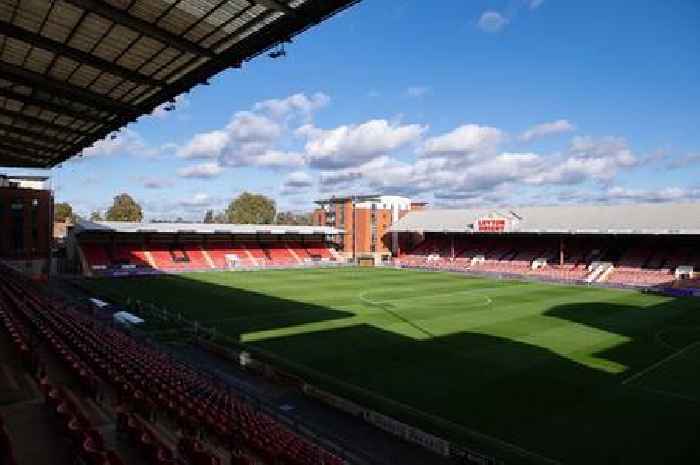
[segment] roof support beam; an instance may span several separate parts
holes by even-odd
[[[48,155],[40,152],[50,152],[53,150],[45,147],[35,152],[35,149],[28,147],[24,145],[19,146],[7,140],[3,140],[0,144],[0,149],[7,151],[13,151],[21,154],[25,154],[29,156],[42,159],[47,158],[52,158],[52,155]]]
[[[3,142],[17,147],[33,150],[42,151],[57,151],[61,146],[45,146],[37,143],[33,141],[28,141],[24,139],[18,137],[17,133],[7,132],[1,136]],[[67,145],[69,142],[63,142],[63,145]]]
[[[6,152],[0,148],[0,166],[2,166],[3,162],[7,162],[12,163],[4,166],[18,167],[25,168],[34,168],[45,167],[49,166],[50,162],[46,161],[40,161],[32,158],[19,155],[13,152]]]
[[[36,141],[48,144],[59,145],[69,144],[71,141],[57,138],[42,134],[40,131],[34,131],[26,128],[22,128],[2,123],[0,123],[0,131],[3,131],[7,134],[15,134],[31,138]]]
[[[164,44],[178,49],[182,51],[205,57],[212,58],[216,57],[214,53],[196,44],[140,18],[133,16],[126,11],[114,7],[100,0],[65,0],[69,3],[89,12],[97,14],[110,21],[117,23],[148,36],[156,39]]]
[[[121,112],[128,115],[134,115],[138,111],[133,107],[124,103],[79,87],[47,77],[43,75],[23,68],[15,65],[0,61],[0,75],[10,76],[10,79],[16,82],[20,82],[24,85],[33,86],[42,91],[51,94],[60,91],[66,96],[75,100],[89,107],[96,107],[109,112]]]
[[[299,17],[298,12],[287,4],[281,2],[277,0],[251,0],[255,3],[263,6],[269,9],[275,10],[284,13],[293,17]]]
[[[72,137],[89,135],[89,133],[84,131],[79,130],[49,122],[38,118],[22,114],[23,113],[7,110],[0,107],[0,115],[22,121],[32,125],[38,126],[64,134]]]
[[[173,79],[169,84],[139,103],[139,108],[145,113],[150,113],[154,108],[199,84],[205,83],[214,75],[226,69],[237,66],[268,50],[281,42],[289,40],[313,25],[321,22],[332,15],[359,2],[361,0],[309,0],[296,8],[301,19],[285,15],[218,54],[215,59],[210,60],[197,67],[178,79]],[[103,126],[98,128],[82,141],[76,143],[62,153],[55,161],[59,163],[76,154],[96,141],[105,137],[110,133],[129,123],[135,119],[121,115]],[[79,0],[63,0],[75,3]]]
[[[2,143],[4,144],[0,144],[0,151],[9,154],[15,154],[17,157],[35,161],[44,161],[49,160],[53,157],[49,156],[26,151],[16,147]]]
[[[0,34],[14,38],[34,46],[71,59],[79,63],[88,65],[101,70],[136,83],[145,84],[153,86],[161,86],[160,82],[143,75],[139,73],[122,67],[116,64],[80,50],[72,48],[66,45],[20,27],[4,22],[0,22]]]
[[[15,100],[27,105],[37,106],[37,107],[76,119],[81,121],[93,123],[97,119],[83,112],[74,111],[61,105],[39,99],[30,95],[19,93],[8,88],[0,88],[0,97]]]

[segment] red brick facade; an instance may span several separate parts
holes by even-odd
[[[15,260],[41,259],[49,256],[51,242],[53,198],[50,191],[7,187],[0,187],[0,258]]]

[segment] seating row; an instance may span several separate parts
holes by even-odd
[[[263,242],[250,241],[234,243],[221,241],[172,244],[151,243],[147,244],[133,243],[123,243],[111,245],[102,243],[81,243],[81,249],[87,265],[92,271],[109,270],[115,268],[127,269],[132,268],[154,269],[168,272],[177,271],[191,271],[215,269],[228,269],[232,267],[292,266],[314,261],[326,261],[333,260],[333,256],[328,246],[321,242],[301,242],[295,241]]]
[[[16,315],[20,317],[45,339],[74,372],[87,392],[96,392],[101,379],[110,384],[118,391],[121,402],[133,407],[134,411],[147,418],[155,411],[167,413],[186,431],[202,431],[235,449],[242,445],[269,464],[300,465],[341,465],[343,460],[288,429],[270,416],[257,410],[234,394],[227,386],[203,373],[151,347],[112,327],[104,326],[75,307],[47,296],[33,284],[4,269],[0,287],[6,295],[12,295],[11,302]],[[167,454],[161,454],[163,460],[167,459]]]

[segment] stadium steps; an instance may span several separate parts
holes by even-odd
[[[290,255],[295,259],[298,264],[303,264],[303,260],[302,260],[294,249],[287,243],[285,243],[285,246]]]
[[[201,245],[199,245],[199,248],[206,262],[209,266],[211,268],[215,270],[216,266],[214,262],[205,248]]]
[[[259,266],[259,263],[257,259],[253,254],[252,252],[245,243],[240,243],[240,246],[242,250],[244,250],[247,257],[250,262],[255,266]]]
[[[144,253],[145,258],[150,267],[151,267],[155,269],[157,268],[155,260],[149,250],[145,250]]]

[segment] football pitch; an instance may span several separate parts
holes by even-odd
[[[470,442],[474,431],[565,464],[623,464],[700,463],[700,300],[643,294],[636,291],[477,278],[448,273],[385,269],[340,268],[235,272],[212,272],[142,278],[89,280],[88,285],[98,293],[127,296],[168,308],[273,357],[276,361],[322,387],[447,438]]]

